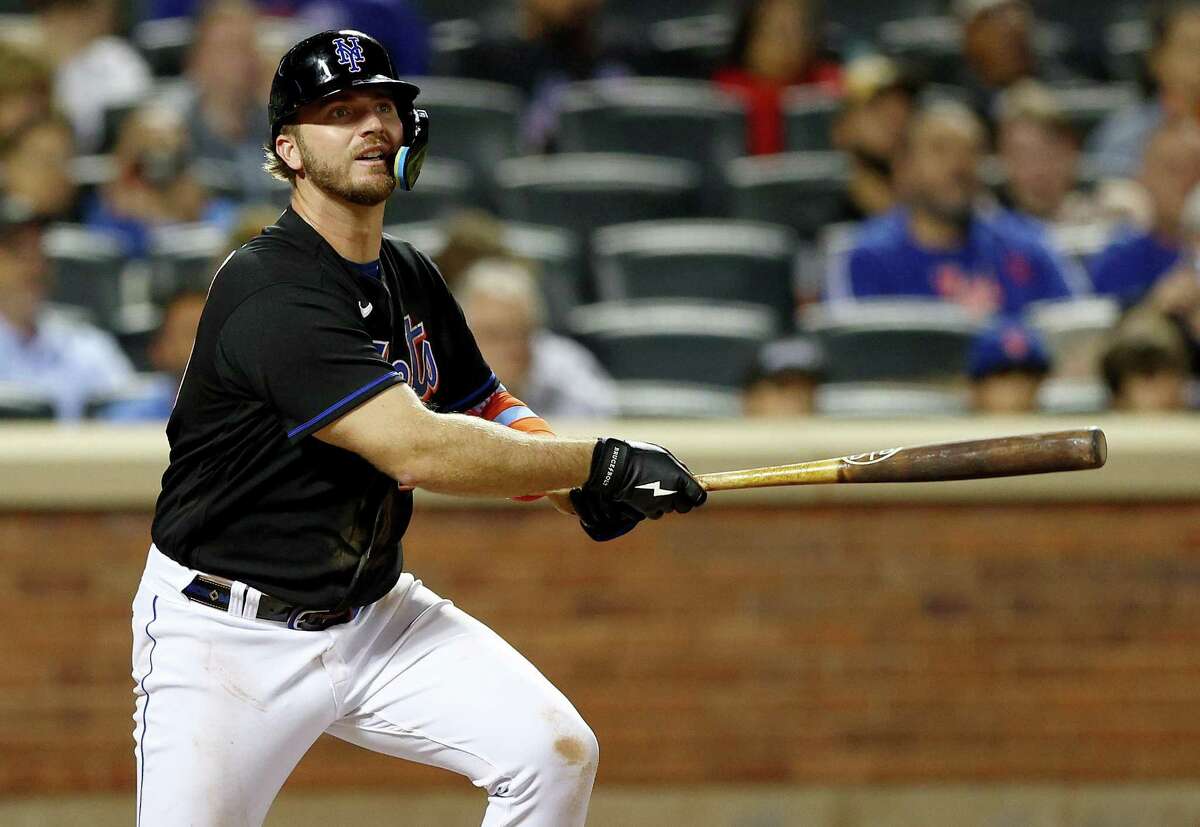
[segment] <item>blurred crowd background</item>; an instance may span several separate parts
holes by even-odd
[[[260,0],[0,0],[0,417],[153,421],[168,417],[212,274],[230,252],[276,219],[290,192],[262,171],[267,91],[279,55],[300,37],[330,26],[358,28],[382,40],[432,116],[430,157],[417,189],[388,201],[386,230],[432,254],[458,297],[492,366],[512,391],[546,417],[906,416],[1032,412],[1175,411],[1195,407],[1200,315],[1200,2],[953,0]]]

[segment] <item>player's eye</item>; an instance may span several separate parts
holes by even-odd
[[[346,117],[349,113],[350,110],[344,106],[336,106],[331,112],[331,117],[340,119]]]
[[[377,110],[378,111],[383,114],[391,114],[394,110],[394,106],[390,103],[382,103],[378,105]]]

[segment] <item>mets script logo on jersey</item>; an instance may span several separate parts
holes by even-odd
[[[398,360],[393,363],[394,368],[404,381],[410,385],[422,401],[428,401],[435,393],[439,384],[439,371],[432,347],[428,340],[423,321],[414,325],[409,315],[404,316],[404,328],[410,361]]]
[[[343,38],[339,37],[332,40],[338,59],[338,65],[348,65],[350,72],[361,72],[361,65],[366,59],[358,37],[354,36]]]
[[[869,465],[882,462],[894,456],[903,449],[898,447],[873,452],[848,456],[843,458],[846,463],[852,465]]]

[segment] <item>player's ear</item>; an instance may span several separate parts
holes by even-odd
[[[302,172],[303,164],[297,138],[292,129],[285,129],[275,138],[275,150],[278,155],[289,168],[296,172]]]

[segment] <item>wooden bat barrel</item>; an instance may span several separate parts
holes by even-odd
[[[790,485],[849,483],[882,483],[943,481],[1025,475],[1094,469],[1103,466],[1107,457],[1106,438],[1098,427],[1082,429],[889,449],[864,454],[785,465],[699,475],[698,480],[709,491]]]

